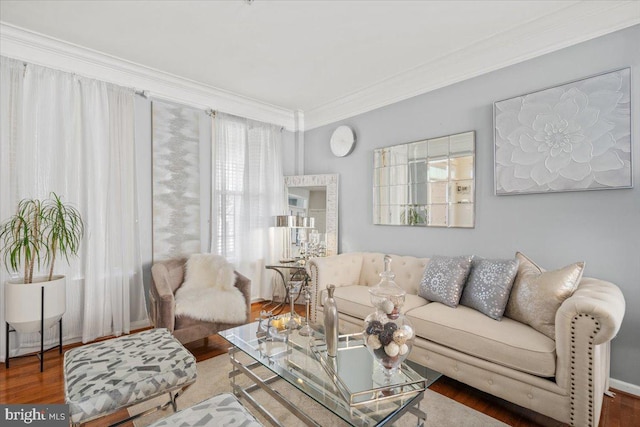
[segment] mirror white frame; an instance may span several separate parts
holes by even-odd
[[[327,256],[336,255],[338,251],[338,174],[325,174],[321,175],[309,175],[285,176],[284,181],[287,191],[286,197],[288,201],[289,195],[289,188],[322,187],[326,187],[326,244]]]

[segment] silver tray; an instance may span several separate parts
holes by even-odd
[[[342,395],[351,407],[387,400],[412,398],[426,389],[428,380],[417,373],[404,363],[390,379],[385,375],[384,368],[375,360],[364,345],[364,337],[362,333],[357,334],[339,335],[337,356],[335,358],[327,356],[326,344],[323,338],[312,340],[309,345],[314,356],[319,361]]]

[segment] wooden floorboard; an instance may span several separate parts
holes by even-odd
[[[56,349],[45,353],[44,372],[39,373],[39,359],[33,356],[10,359],[10,368],[0,367],[0,403],[8,404],[27,403],[33,404],[64,403],[63,357]],[[489,416],[515,427],[558,426],[564,425],[554,420],[490,395],[447,377],[441,377],[430,389]],[[616,398],[604,397],[600,427],[628,427],[640,425],[640,397],[616,391]],[[205,360],[227,352],[228,342],[216,335],[205,339],[196,341],[185,345],[194,355],[197,361]],[[87,424],[88,427],[107,425],[128,417],[126,409]],[[257,318],[262,305],[256,302],[252,307],[252,319]],[[304,306],[296,305],[296,311],[304,316]],[[64,352],[81,344],[64,346]],[[127,423],[122,426],[129,427],[134,423]]]

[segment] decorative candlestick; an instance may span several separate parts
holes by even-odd
[[[287,324],[287,329],[294,330],[300,328],[300,323],[296,320],[297,314],[295,313],[294,300],[295,302],[294,293],[295,287],[300,283],[291,281],[289,283],[290,312],[290,318]]]
[[[306,308],[306,312],[305,323],[303,327],[299,330],[299,334],[303,336],[313,336],[314,332],[309,323],[310,311],[310,306],[311,294],[308,286],[304,286],[304,296]]]

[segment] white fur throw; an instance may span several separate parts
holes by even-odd
[[[193,254],[187,259],[186,268],[185,280],[180,289],[215,288],[222,290],[229,290],[234,289],[235,278],[234,267],[223,257],[212,254]]]
[[[234,286],[235,280],[234,267],[222,257],[210,254],[196,254],[191,256],[187,262],[185,280],[181,287],[175,292],[176,306],[176,316],[185,315],[200,320],[215,322],[240,323],[246,321],[246,303],[242,292]]]

